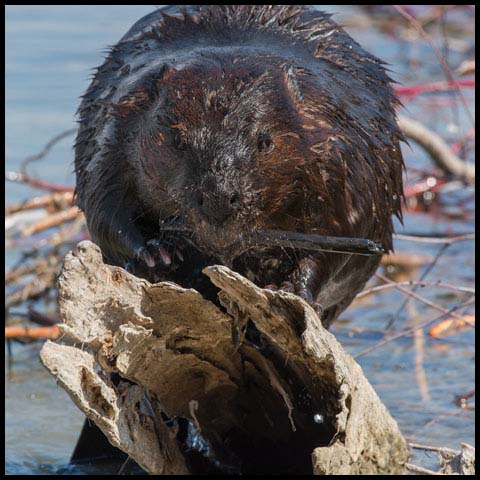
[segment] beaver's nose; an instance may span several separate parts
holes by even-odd
[[[228,219],[234,215],[238,209],[240,202],[240,195],[236,192],[222,190],[218,188],[214,190],[201,192],[197,196],[197,203],[199,209],[209,222],[219,225],[223,224]]]

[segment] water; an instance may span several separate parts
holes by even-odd
[[[115,43],[137,19],[154,10],[153,6],[22,6],[6,6],[6,170],[17,170],[22,159],[40,150],[49,138],[75,125],[75,114],[80,96],[88,86],[91,68],[101,64],[107,46]],[[444,340],[404,337],[357,359],[366,375],[410,441],[459,449],[460,442],[474,443],[474,412],[460,409],[454,403],[455,396],[474,389],[474,330],[468,330]],[[6,403],[6,474],[89,473],[78,467],[66,467],[84,418],[68,397],[43,368],[38,359],[39,345],[12,344],[13,361],[6,361],[5,397]],[[385,323],[404,299],[400,293],[391,290],[350,306],[332,330],[347,350],[354,354],[381,340]],[[416,56],[424,61],[424,66],[413,71],[404,61],[405,56],[397,41],[372,29],[359,29],[352,27],[348,30],[364,47],[391,64],[394,78],[406,84],[443,79],[438,63],[427,45],[416,46]],[[474,242],[461,242],[450,247],[427,279],[470,287],[474,285]],[[46,160],[32,165],[32,173],[51,182],[73,185],[72,142],[70,137],[56,146]],[[432,106],[423,100],[408,104],[407,113],[441,132],[450,132],[456,122],[465,133],[470,126],[460,105],[453,114],[450,108]],[[404,231],[429,234],[473,232],[473,220],[444,220],[425,214],[406,214]],[[436,313],[416,302],[395,324],[398,329],[417,316],[422,322]],[[423,289],[418,292],[448,308],[459,302],[459,297],[438,289]],[[396,241],[396,250],[434,256],[440,246]],[[6,202],[12,203],[25,199],[35,191],[28,187],[6,183]],[[419,167],[430,164],[419,148],[412,144],[412,149],[404,148],[405,163]],[[351,7],[324,6],[325,11],[338,11],[337,21],[349,25]],[[413,459],[415,463],[434,468],[436,463],[434,455],[419,453]],[[17,259],[20,252],[9,250],[6,257],[7,266]],[[464,57],[461,52],[452,52],[449,60],[454,63]],[[468,102],[473,110],[472,93],[466,92]]]

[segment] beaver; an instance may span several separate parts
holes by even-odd
[[[76,201],[85,214],[91,237],[101,248],[107,263],[129,267],[134,273],[154,281],[169,279],[214,296],[200,272],[203,266],[214,263],[227,264],[259,285],[293,291],[315,306],[326,327],[347,307],[377,267],[381,257],[309,252],[285,248],[255,248],[255,232],[266,229],[337,236],[364,237],[382,242],[388,250],[392,245],[392,214],[401,219],[402,171],[401,137],[393,110],[398,103],[382,61],[362,49],[328,14],[305,6],[242,5],[164,7],[140,19],[112,49],[84,96],[79,109],[80,124],[75,146]]]
[[[403,162],[400,147],[401,136],[394,112],[398,102],[383,62],[363,49],[328,14],[307,6],[277,5],[198,5],[162,7],[138,21],[113,48],[95,74],[79,108],[79,129],[75,146],[76,202],[84,212],[91,237],[100,247],[107,262],[124,267],[151,281],[172,280],[186,287],[193,287],[215,302],[216,290],[200,272],[205,265],[225,264],[263,287],[284,289],[298,294],[314,307],[326,327],[347,307],[379,265],[380,255],[364,256],[342,253],[311,252],[296,248],[257,245],[256,233],[266,230],[373,239],[391,250],[394,214],[401,220]]]

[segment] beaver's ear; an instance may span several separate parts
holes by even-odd
[[[118,118],[127,118],[131,115],[140,113],[151,106],[158,98],[166,82],[173,76],[174,70],[165,63],[157,70],[149,74],[149,76],[142,79],[140,87],[135,88],[135,86],[127,93],[121,97],[117,103],[105,102],[101,102],[110,106],[110,111],[112,115]]]
[[[149,93],[147,89],[143,88],[140,88],[121,97],[117,103],[110,103],[111,112],[114,117],[121,118],[128,118],[130,115],[139,113],[148,105],[149,101]]]
[[[335,130],[332,125],[330,119],[325,114],[332,102],[321,88],[316,84],[314,73],[308,69],[289,65],[282,65],[282,85],[296,112],[299,121],[299,125],[303,130],[305,135],[319,141],[330,137],[335,134]],[[334,118],[334,112],[330,118]]]

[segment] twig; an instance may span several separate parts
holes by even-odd
[[[80,213],[71,223],[66,225],[62,225],[61,228],[50,237],[41,239],[33,245],[33,249],[39,249],[45,247],[47,244],[51,247],[55,247],[66,242],[83,229],[86,225],[85,217]]]
[[[475,179],[475,166],[464,161],[455,155],[441,137],[426,127],[421,123],[415,120],[402,116],[398,116],[398,122],[399,128],[406,137],[413,140],[425,149],[437,166],[448,173],[462,178],[469,183],[474,183]]]
[[[370,256],[377,255],[385,253],[385,248],[381,243],[369,239],[349,237],[342,237],[307,234],[296,232],[273,230],[263,230],[255,233],[254,239],[256,244],[250,248],[261,246],[270,247],[294,248],[315,251],[325,251],[339,253],[346,253]],[[191,231],[182,225],[166,225],[161,227],[163,231],[173,231],[181,233],[190,233]]]
[[[405,466],[406,469],[417,473],[431,475],[445,475],[441,473],[431,470],[408,463],[406,463]]]
[[[35,208],[48,207],[54,205],[68,205],[72,203],[73,199],[73,191],[68,191],[66,192],[55,192],[52,194],[41,196],[37,196],[27,200],[19,204],[11,205],[5,208],[5,216],[6,216],[22,211]]]
[[[446,250],[451,244],[444,244],[439,250],[433,260],[430,264],[425,270],[420,277],[419,281],[423,281],[426,277],[431,271],[438,261],[440,257],[444,254]],[[394,315],[388,323],[386,327],[387,330],[391,328],[400,315],[400,314],[409,301],[410,298],[406,298],[397,310]],[[411,292],[412,294],[417,288],[417,286],[414,286]],[[416,298],[413,294],[409,296]]]
[[[5,174],[5,180],[8,181],[20,183],[24,183],[36,188],[49,191],[56,192],[73,192],[75,188],[68,186],[64,186],[42,181],[29,176],[19,172],[7,171]]]
[[[457,286],[441,282],[442,281],[434,282],[416,281],[412,280],[410,281],[398,282],[394,282],[376,286],[365,290],[359,293],[355,298],[359,299],[365,296],[392,289],[397,286],[408,286],[431,287],[436,287],[445,289],[457,292],[466,293],[471,293],[475,294],[475,289],[470,287]]]
[[[446,314],[449,310],[417,294],[412,291],[405,288],[390,280],[382,274],[377,273],[374,275],[382,280],[387,283],[391,283],[395,288],[401,291],[407,295],[433,308]],[[394,317],[392,321],[390,321],[386,328],[387,331],[390,328],[396,318]],[[458,318],[459,319],[463,319],[459,314],[452,313],[452,317]]]
[[[468,403],[468,399],[474,397],[475,395],[475,390],[473,390],[465,394],[455,396],[455,404],[464,410],[473,410],[474,408],[473,406],[469,406]]]
[[[23,229],[21,233],[22,237],[27,237],[39,232],[59,225],[59,224],[73,220],[79,215],[81,214],[81,210],[76,206],[66,209],[51,215],[45,219],[43,219]]]
[[[452,81],[444,82],[433,82],[424,84],[409,86],[398,86],[394,88],[396,95],[401,96],[406,96],[411,98],[417,95],[425,93],[439,92],[443,92],[451,90],[456,90],[458,87],[475,88],[475,79],[468,79],[450,82]]]
[[[474,396],[475,396],[475,390],[473,390],[465,394],[459,396],[456,398],[466,399],[470,398]]]
[[[44,147],[39,153],[35,154],[24,159],[21,163],[20,169],[23,174],[27,176],[26,168],[28,164],[41,159],[46,156],[53,146],[60,141],[65,138],[76,132],[78,130],[75,128],[73,129],[69,129],[62,132],[51,139]]]
[[[125,475],[125,472],[127,467],[132,461],[131,457],[129,456],[127,456],[127,457],[123,463],[122,464],[118,472],[117,471],[117,475]]]
[[[450,244],[455,243],[460,241],[473,240],[475,239],[475,233],[470,233],[462,235],[451,237],[426,237],[418,235],[397,234],[398,233],[393,235],[395,239],[408,241],[412,241],[422,243],[435,243]]]
[[[54,287],[54,281],[56,274],[56,270],[53,270],[35,278],[33,281],[26,285],[17,292],[6,297],[5,300],[5,308],[9,308],[13,306],[21,303],[29,299],[32,299],[40,296],[45,293],[50,289]]]
[[[384,247],[378,242],[369,239],[327,236],[294,232],[270,230],[266,230],[257,233],[255,238],[256,242],[256,246],[260,245],[269,246],[282,246],[282,247],[303,249],[317,251],[325,251],[341,253],[348,253],[362,255],[377,255],[385,252]]]
[[[37,327],[33,328],[19,327],[10,326],[5,328],[5,338],[10,339],[15,339],[20,337],[24,338],[37,339],[57,339],[60,335],[60,331],[57,325],[47,327]]]
[[[462,93],[460,88],[443,56],[434,44],[430,36],[425,31],[420,23],[412,16],[408,13],[399,5],[393,5],[393,8],[399,12],[403,17],[407,19],[414,28],[419,32],[432,48],[449,82],[451,82],[455,85],[457,93],[463,104],[469,118],[473,126],[476,124],[473,116]]]
[[[37,259],[34,263],[22,264],[13,269],[5,273],[5,285],[10,284],[18,280],[22,277],[31,274],[37,275],[43,271],[48,268],[48,260],[44,259]]]
[[[458,454],[461,452],[455,450],[444,447],[438,447],[426,445],[423,445],[409,442],[409,447],[416,449],[428,451],[443,452],[445,452],[454,454]]]
[[[354,355],[353,357],[357,358],[371,352],[376,349],[381,347],[390,342],[410,334],[417,329],[426,327],[434,323],[447,317],[457,310],[467,306],[474,302],[474,298],[472,298],[459,305],[453,307],[446,313],[432,319],[428,320],[413,327],[390,337],[381,341],[366,349]]]

